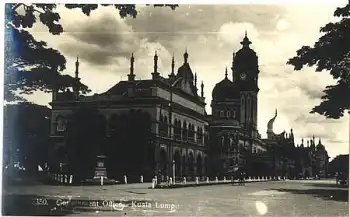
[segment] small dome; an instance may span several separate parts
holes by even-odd
[[[180,67],[178,69],[177,77],[181,77],[185,79],[186,80],[192,81],[194,80],[194,76],[190,67],[188,63],[185,63]]]
[[[238,86],[236,85],[226,77],[223,80],[216,84],[213,90],[212,95],[212,99],[218,101],[227,99],[231,99],[240,98],[240,92]]]
[[[323,146],[320,142],[316,147],[317,150],[325,150],[324,144]]]

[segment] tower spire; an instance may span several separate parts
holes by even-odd
[[[130,74],[128,76],[128,80],[130,81],[134,81],[135,77],[134,70],[134,59],[135,61],[133,54],[133,52],[130,59]]]

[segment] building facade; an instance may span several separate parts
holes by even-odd
[[[229,175],[236,171],[243,170],[253,176],[272,176],[283,175],[296,176],[298,162],[305,168],[307,163],[298,161],[297,155],[306,153],[303,148],[295,147],[293,129],[289,134],[285,133],[277,134],[273,133],[273,124],[277,116],[277,109],[274,117],[268,122],[267,139],[262,139],[257,129],[258,123],[258,86],[259,68],[257,55],[250,47],[251,42],[246,34],[241,43],[243,48],[233,54],[231,71],[232,77],[230,81],[227,68],[223,80],[216,84],[212,92],[212,99],[211,104],[212,114],[208,116],[205,110],[204,83],[197,84],[197,75],[192,72],[187,51],[183,55],[184,61],[175,73],[175,62],[173,57],[168,78],[161,76],[158,70],[158,54],[154,54],[154,67],[151,80],[135,80],[136,73],[134,67],[135,57],[131,55],[130,62],[130,70],[127,81],[121,81],[104,93],[87,96],[80,95],[78,86],[74,87],[72,91],[68,90],[60,91],[54,89],[52,95],[52,103],[50,159],[53,168],[64,170],[64,165],[69,164],[67,153],[69,153],[69,131],[76,130],[68,127],[75,110],[82,107],[93,107],[100,113],[103,140],[99,141],[99,145],[107,144],[111,147],[116,146],[121,147],[132,146],[130,156],[137,154],[137,147],[129,143],[141,133],[128,135],[123,130],[135,115],[141,113],[151,121],[145,128],[150,129],[151,136],[144,145],[151,144],[151,156],[148,160],[152,161],[147,172],[138,172],[134,169],[132,175],[142,175],[151,177],[158,174],[170,176],[176,175],[177,180],[185,176],[189,179]],[[312,153],[315,158],[315,171],[326,171],[328,159],[324,146],[320,143]],[[79,81],[79,62],[77,58],[75,77]],[[125,137],[129,138],[116,142],[116,137]],[[110,154],[106,149],[99,154],[106,155]],[[130,171],[126,170],[122,173],[128,176]],[[122,160],[116,164],[123,165]],[[134,168],[143,166],[139,164]],[[108,157],[113,159],[113,154]]]

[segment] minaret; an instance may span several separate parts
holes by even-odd
[[[174,54],[172,58],[171,71],[171,75],[170,73],[169,78],[172,78],[170,79],[175,78],[175,71],[174,73],[175,69],[175,65]]]
[[[195,73],[194,85],[196,88],[197,90],[197,73]]]
[[[231,81],[235,82],[236,81],[236,77],[234,67],[235,61],[234,63],[235,57],[235,52],[233,52],[232,65],[231,69],[232,71],[232,78],[233,80]]]
[[[76,68],[75,71],[75,82],[73,87],[73,91],[76,98],[80,97],[79,96],[79,80],[80,82],[79,73],[79,60],[78,55],[75,63]]]
[[[75,78],[78,79],[79,79],[79,62],[78,55],[75,63],[76,68],[75,71]]]
[[[154,80],[158,79],[159,75],[159,72],[157,71],[158,67],[157,63],[158,59],[157,51],[155,51],[154,60],[154,72],[152,74],[152,79]]]
[[[134,59],[133,52],[130,59],[130,74],[128,74],[128,81],[133,81],[135,80],[134,67]]]
[[[204,84],[202,80],[201,87],[201,97],[204,98]]]
[[[304,139],[302,137],[301,147],[304,147]]]

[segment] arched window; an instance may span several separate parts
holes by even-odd
[[[232,118],[236,118],[236,111],[233,110],[232,113]]]
[[[224,117],[224,111],[220,111],[220,117]]]
[[[242,96],[241,101],[241,122],[245,122],[245,100],[244,96]]]
[[[231,112],[229,111],[228,112],[227,110],[226,115],[228,118],[231,116]]]
[[[201,127],[197,127],[197,141],[200,145],[201,144],[203,143],[202,139],[203,141],[203,131]]]
[[[188,137],[188,132],[187,125],[186,121],[183,122],[182,135],[182,139],[186,141]]]
[[[60,116],[58,116],[56,120],[57,125],[56,128],[57,132],[64,132],[66,129],[66,123],[64,118]]]

